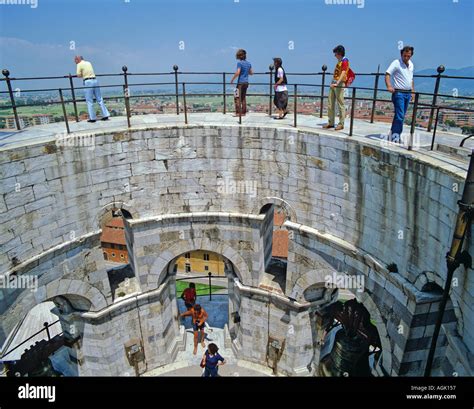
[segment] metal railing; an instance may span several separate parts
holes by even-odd
[[[196,296],[209,296],[209,301],[212,301],[212,278],[216,278],[227,279],[226,275],[222,276],[213,276],[211,272],[206,275],[190,275],[189,277],[185,277],[177,278],[176,281],[184,281],[188,282],[193,281],[197,279],[208,279],[208,289],[202,289],[201,294],[199,290],[196,290]],[[218,296],[219,295],[228,295],[228,291],[225,292],[219,292]],[[227,286],[222,289],[228,290]]]
[[[35,333],[29,337],[13,348],[4,353],[0,358],[0,360],[2,360],[8,355],[19,348],[20,347],[28,342],[33,338],[42,333],[46,331],[46,333],[48,341],[51,341],[51,335],[49,329],[49,328],[58,323],[59,323],[59,319],[50,324],[47,322],[43,323],[44,328]],[[62,332],[58,334],[59,335],[63,334],[62,333]]]
[[[175,97],[176,114],[180,116],[180,97],[183,101],[184,124],[188,124],[188,113],[187,98],[201,96],[211,96],[222,97],[223,107],[222,113],[227,114],[227,97],[234,94],[226,91],[229,84],[227,80],[228,76],[234,74],[227,72],[181,72],[177,65],[173,65],[173,71],[167,72],[129,73],[127,67],[123,65],[121,74],[99,74],[95,77],[122,77],[122,83],[110,85],[101,85],[101,88],[122,88],[122,95],[104,97],[104,100],[124,100],[125,109],[128,127],[131,127],[131,119],[132,115],[130,103],[131,98],[170,97]],[[61,104],[67,134],[71,132],[66,108],[66,104],[72,104],[74,109],[74,120],[79,123],[79,117],[77,104],[86,100],[76,98],[76,91],[90,88],[74,86],[73,79],[78,77],[70,74],[64,76],[11,78],[9,71],[5,69],[1,72],[5,75],[0,80],[6,83],[7,91],[0,91],[0,94],[8,94],[10,99],[10,105],[0,107],[2,109],[12,109],[15,121],[16,129],[21,130],[18,108],[44,105]],[[449,111],[474,113],[473,109],[438,104],[438,98],[453,98],[457,100],[474,101],[474,97],[464,96],[445,95],[439,93],[441,79],[474,80],[474,77],[456,76],[443,75],[445,67],[439,66],[435,75],[415,75],[414,78],[433,78],[435,82],[433,93],[415,92],[415,97],[411,103],[412,109],[410,135],[407,149],[411,150],[418,111],[423,110],[430,110],[427,131],[432,133],[431,150],[434,146],[440,111]],[[323,118],[324,101],[328,99],[326,90],[331,86],[326,84],[327,80],[327,66],[323,64],[321,72],[287,73],[288,76],[304,76],[321,80],[320,84],[299,83],[289,84],[292,89],[293,105],[293,126],[297,128],[298,110],[298,98],[313,99],[320,102],[319,117]],[[374,123],[377,103],[392,103],[391,99],[379,99],[379,92],[389,92],[379,87],[380,77],[386,74],[381,72],[380,65],[375,73],[357,73],[357,77],[374,77],[374,87],[357,87],[351,86],[346,88],[351,100],[349,136],[353,135],[354,130],[355,108],[356,102],[361,101],[371,102],[370,116],[370,123]],[[38,81],[40,80],[67,80],[67,87],[26,90],[22,90],[23,93],[34,92],[58,92],[59,101],[51,101],[38,104],[34,103],[17,105],[12,85],[13,81]],[[272,116],[273,100],[273,91],[274,67],[269,65],[269,72],[256,72],[254,76],[268,76],[268,82],[252,82],[251,86],[264,87],[268,86],[268,93],[247,93],[249,97],[255,96],[268,97],[268,115]],[[170,86],[174,85],[174,93],[142,94],[132,96],[130,91],[131,87],[146,86]],[[222,92],[202,93],[187,93],[185,88],[190,85],[207,85],[222,86]],[[160,82],[129,83],[129,79],[141,76],[171,76],[174,81]],[[180,76],[215,75],[221,76],[222,80],[217,82],[197,81],[180,81]],[[311,87],[319,92],[314,94],[298,94],[299,87]],[[358,96],[361,90],[371,94],[371,98]],[[431,103],[421,102],[420,97],[431,97]],[[67,90],[71,95],[71,99],[65,99],[64,94]],[[243,123],[240,109],[239,111],[239,124]]]

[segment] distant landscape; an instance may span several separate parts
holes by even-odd
[[[50,82],[45,90],[43,82],[28,81],[29,90],[23,91],[15,85],[23,81],[12,81],[19,115],[22,121],[22,127],[63,121],[64,117],[58,92]],[[150,113],[175,113],[176,109],[175,86],[169,84],[174,78],[159,79],[165,84],[146,85],[158,81],[151,76],[142,77],[133,75],[129,77],[130,100],[132,116]],[[189,112],[219,112],[223,110],[223,95],[214,95],[222,93],[222,75],[199,75],[179,74],[178,82],[186,82],[187,108]],[[291,83],[298,83],[298,95],[308,96],[298,99],[298,112],[309,115],[317,115],[320,109],[321,76],[311,75],[292,75],[288,73],[290,104],[292,104],[294,89]],[[474,109],[474,101],[456,98],[459,96],[474,96],[474,80],[441,78],[439,93],[445,95],[438,98],[438,104],[457,108]],[[119,77],[101,78],[102,91],[112,116],[121,116],[126,114],[123,96],[123,78]],[[249,91],[248,103],[250,112],[267,112],[269,99],[263,95],[269,93],[269,74],[254,75]],[[450,111],[441,115],[440,122],[444,125],[468,132],[474,127],[474,114]],[[390,96],[386,90],[383,76],[380,76],[378,86],[378,98],[387,100],[377,104],[376,120],[388,122],[393,111],[390,101]],[[0,96],[0,129],[15,129],[8,93],[3,92]],[[57,85],[63,88],[68,120],[75,120],[75,113],[68,79],[66,79]],[[416,91],[424,93],[433,93],[436,77],[431,78],[415,78]],[[374,76],[358,75],[356,71],[356,79],[352,86],[362,88],[374,88]],[[443,75],[451,76],[474,77],[474,66],[460,69],[446,69]],[[370,113],[371,101],[359,101],[355,114],[359,118],[366,118]],[[233,93],[234,85],[229,84],[230,73],[226,77],[226,91],[227,95],[226,108],[228,112],[233,111]],[[80,119],[87,119],[87,110],[84,100],[77,102],[77,112]],[[84,99],[81,80],[75,79],[76,100]],[[358,89],[357,98],[371,98],[374,92],[370,90]],[[428,69],[416,72],[417,75],[436,75],[436,69]],[[420,103],[430,104],[433,97],[423,94],[420,98]],[[182,85],[178,87],[180,110],[183,110]],[[421,125],[426,121],[426,113],[421,110],[418,115]],[[325,83],[329,84],[331,74],[328,70]]]

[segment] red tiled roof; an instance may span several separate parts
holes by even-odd
[[[282,258],[288,258],[288,244],[289,242],[288,231],[284,230],[275,230],[273,233],[273,237],[272,256]]]
[[[124,228],[124,223],[122,217],[114,217],[110,219],[106,224],[107,227]]]
[[[114,217],[107,222],[103,228],[101,238],[100,237],[101,242],[116,244],[126,245],[126,244],[123,219],[120,217]]]
[[[116,244],[126,245],[125,234],[123,230],[113,229],[112,229],[105,227],[102,232],[101,239],[100,237],[101,242]]]

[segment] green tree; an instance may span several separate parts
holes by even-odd
[[[461,129],[462,129],[462,133],[465,134],[473,134],[474,132],[474,126],[462,126]]]

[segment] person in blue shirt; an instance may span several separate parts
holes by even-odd
[[[248,76],[253,74],[251,63],[246,60],[246,51],[242,49],[239,49],[236,54],[236,58],[238,61],[237,65],[237,69],[235,73],[230,82],[232,84],[237,77],[237,86],[234,100],[235,104],[235,116],[241,116],[245,116],[247,110],[246,101],[246,97],[248,86]]]
[[[204,354],[201,363],[201,365],[204,369],[203,377],[215,377],[219,376],[218,373],[218,367],[226,363],[224,359],[218,352],[218,348],[216,344],[210,343],[208,346],[208,348]]]

